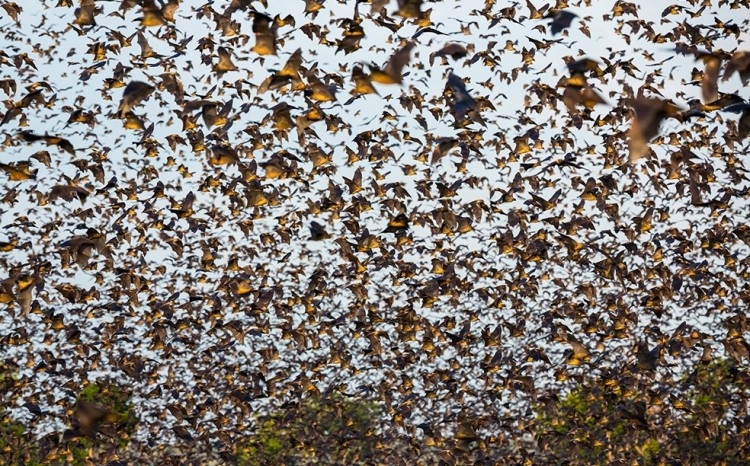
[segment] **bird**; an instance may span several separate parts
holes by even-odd
[[[42,141],[49,145],[57,146],[64,151],[71,155],[75,155],[75,149],[70,141],[62,137],[49,135],[50,134],[39,135],[27,130],[25,130],[19,133],[19,138],[25,142],[31,142]]]
[[[746,401],[740,394],[748,378],[748,223],[750,111],[746,89],[749,55],[741,41],[747,0],[653,7],[641,2],[517,2],[268,0],[180,1],[3,0],[0,63],[0,412],[0,464],[181,464],[187,461],[211,464],[558,464],[717,463],[743,457]]]
[[[571,76],[563,81],[564,91],[562,97],[563,102],[570,112],[575,112],[577,105],[582,105],[588,109],[592,109],[595,105],[607,103],[587,82],[586,72],[601,72],[598,62],[594,60],[584,58],[576,61],[570,60],[566,63]]]
[[[553,35],[555,35],[570,27],[572,23],[572,21],[578,17],[578,15],[570,11],[562,9],[550,9],[545,17],[552,20],[550,24],[550,30]]]
[[[310,231],[310,239],[314,241],[319,241],[330,238],[332,236],[326,231],[324,226],[312,220],[309,227]]]
[[[738,74],[743,84],[746,85],[750,78],[750,51],[737,51],[732,54],[724,70],[722,80],[725,81],[731,78],[734,74]]]
[[[737,139],[741,141],[745,139],[750,133],[750,103],[746,102],[740,102],[725,106],[721,110],[726,112],[739,113],[740,117],[737,124]]]
[[[630,151],[629,158],[630,162],[634,162],[645,156],[648,150],[648,142],[658,134],[660,126],[663,120],[670,117],[675,118],[679,115],[679,107],[670,102],[656,98],[650,98],[642,97],[630,101],[631,108],[633,109],[633,117],[629,134],[629,145]]]
[[[394,233],[399,234],[404,232],[409,229],[409,220],[405,213],[401,213],[389,221],[387,227],[384,231],[384,233]]]
[[[237,70],[236,65],[232,62],[231,50],[225,47],[219,47],[217,51],[219,60],[213,67],[213,71],[219,73],[223,73]]]
[[[403,68],[409,63],[411,51],[415,45],[413,42],[408,42],[406,45],[394,53],[391,57],[383,70],[370,65],[370,79],[381,84],[401,84],[403,79]]]
[[[143,101],[149,98],[155,89],[153,85],[140,81],[132,81],[124,88],[118,111],[118,118],[124,118],[131,113],[132,109],[138,105]]]
[[[276,34],[277,27],[273,18],[259,12],[254,12],[253,19],[252,30],[255,35],[256,43],[251,50],[260,55],[275,55],[277,50],[276,39],[277,41]]]
[[[462,121],[470,111],[476,109],[477,103],[475,99],[468,92],[465,84],[461,78],[451,72],[447,79],[446,88],[450,90],[454,99],[454,103],[452,107],[452,112],[456,121]]]

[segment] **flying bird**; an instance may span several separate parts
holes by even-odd
[[[477,104],[476,100],[469,94],[463,79],[452,73],[449,73],[446,86],[451,92],[453,96],[452,112],[456,122],[462,121],[471,110],[476,110]]]
[[[237,70],[237,66],[233,63],[231,50],[227,48],[223,47],[219,47],[217,51],[219,60],[213,67],[213,71],[219,73],[223,73]]]
[[[553,36],[563,31],[571,26],[573,20],[577,18],[578,15],[567,10],[557,9],[550,9],[545,18],[551,19],[550,30]]]
[[[125,88],[118,109],[118,118],[125,118],[132,110],[135,107],[147,99],[148,99],[155,89],[153,85],[140,81],[131,81]]]
[[[633,116],[629,133],[629,159],[631,163],[636,161],[645,156],[649,149],[648,144],[659,132],[660,124],[667,118],[677,118],[680,113],[680,108],[670,102],[656,98],[640,97],[628,102],[632,110]]]
[[[319,241],[330,238],[331,236],[326,230],[324,226],[312,220],[309,227],[310,231],[310,236],[311,240],[315,241]]]
[[[414,42],[408,42],[405,46],[395,52],[391,57],[383,70],[370,65],[370,79],[381,84],[401,84],[403,79],[403,68],[409,63],[411,52],[415,45]]]
[[[746,457],[746,418],[726,414],[745,413],[750,324],[747,318],[750,174],[746,155],[750,125],[748,51],[739,46],[747,0],[652,7],[640,2],[400,0],[332,1],[3,0],[0,60],[0,349],[0,464],[168,464],[191,461],[209,464],[592,464],[607,459],[619,464],[698,464]]]
[[[251,50],[260,55],[276,55],[277,45],[276,43],[277,39],[276,35],[277,29],[274,19],[260,12],[254,12],[253,19],[252,30],[255,35],[256,42]]]
[[[39,135],[27,130],[20,132],[18,137],[25,142],[31,142],[42,141],[49,145],[56,146],[71,155],[75,155],[75,149],[72,144],[66,139],[58,136],[54,136],[47,134],[43,135]]]

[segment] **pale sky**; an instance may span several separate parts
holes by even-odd
[[[187,144],[170,151],[166,137],[184,134],[174,98],[164,90],[136,109],[160,146],[157,157],[145,158],[139,131],[125,130],[115,115],[123,88],[101,91],[118,63],[135,67],[123,81],[146,80],[156,85],[165,71],[157,58],[141,59],[137,40],[97,62],[88,51],[97,41],[112,45],[111,28],[129,36],[137,31],[137,9],[116,17],[117,2],[103,2],[97,24],[80,35],[68,26],[74,19],[73,8],[54,8],[55,2],[23,1],[19,26],[0,9],[0,28],[17,37],[3,49],[9,56],[27,52],[36,67],[0,65],[0,79],[16,79],[19,89],[13,97],[0,93],[9,105],[23,98],[32,82],[47,83],[53,90],[43,92],[50,105],[27,111],[28,128],[17,117],[1,128],[11,141],[23,128],[67,137],[76,149],[75,159],[94,161],[93,152],[106,153],[104,183],[72,164],[71,155],[41,143],[0,146],[2,163],[25,161],[38,150],[50,150],[53,162],[49,168],[32,161],[39,170],[36,183],[11,182],[0,172],[0,199],[15,189],[18,202],[0,204],[0,240],[33,241],[29,247],[2,257],[18,266],[38,255],[54,261],[45,289],[36,296],[46,306],[66,313],[93,341],[115,317],[105,309],[107,294],[83,304],[65,302],[53,286],[65,283],[108,290],[119,279],[102,265],[91,270],[59,267],[59,244],[86,231],[82,224],[100,229],[110,241],[121,239],[115,255],[117,267],[133,268],[153,282],[126,319],[127,336],[117,342],[117,352],[141,355],[164,383],[170,370],[190,389],[197,383],[195,366],[184,356],[215,347],[224,335],[208,319],[185,335],[197,340],[195,351],[171,334],[177,357],[162,359],[142,321],[150,294],[164,301],[176,290],[175,306],[187,306],[189,294],[220,295],[217,284],[232,274],[223,269],[233,256],[272,286],[303,294],[314,268],[323,266],[339,294],[315,298],[320,320],[345,316],[355,301],[352,286],[365,285],[369,298],[383,308],[384,296],[393,298],[392,310],[413,301],[420,317],[434,324],[456,317],[458,331],[471,310],[481,309],[471,331],[515,321],[527,313],[528,339],[508,339],[502,350],[512,353],[531,344],[545,345],[560,361],[561,347],[544,340],[540,312],[560,297],[585,303],[576,287],[595,278],[590,272],[549,262],[525,271],[544,285],[537,298],[522,299],[525,309],[515,309],[507,298],[503,309],[490,309],[475,291],[462,296],[457,306],[442,295],[432,308],[423,308],[416,292],[433,277],[431,263],[442,258],[439,242],[458,259],[474,258],[478,268],[502,270],[501,278],[481,277],[460,266],[456,274],[493,293],[519,275],[513,255],[497,255],[497,239],[508,231],[517,236],[520,229],[509,226],[508,215],[514,208],[533,213],[531,193],[547,200],[558,189],[564,190],[556,208],[538,218],[572,217],[587,179],[613,175],[621,188],[609,200],[617,204],[625,226],[644,214],[647,202],[657,199],[670,215],[637,240],[637,246],[653,255],[670,228],[697,233],[722,220],[732,229],[749,221],[745,202],[737,199],[719,221],[690,206],[689,194],[678,196],[672,179],[660,193],[651,183],[665,174],[645,164],[631,171],[604,165],[607,134],[628,129],[628,119],[618,120],[618,127],[592,125],[615,111],[625,84],[636,92],[646,75],[658,69],[665,81],[654,84],[655,90],[685,108],[687,100],[700,98],[700,85],[691,84],[693,68],[703,69],[692,57],[675,56],[672,43],[650,44],[635,31],[635,17],[628,15],[605,21],[615,2],[603,1],[568,9],[587,19],[589,38],[575,19],[566,36],[534,29],[548,20],[501,21],[490,30],[488,20],[473,13],[483,2],[447,1],[428,5],[434,26],[448,35],[421,35],[401,85],[375,85],[380,95],[365,95],[347,105],[354,65],[383,64],[418,28],[408,20],[393,36],[365,17],[363,48],[347,55],[308,38],[300,27],[309,22],[328,30],[329,42],[341,38],[341,29],[331,19],[352,16],[355,4],[327,1],[317,18],[303,17],[304,1],[269,1],[267,15],[293,15],[297,25],[280,27],[278,56],[260,57],[252,51],[252,19],[242,11],[234,14],[247,38],[223,38],[212,22],[190,11],[204,2],[182,2],[172,43],[193,36],[185,54],[168,61],[177,68],[189,100],[197,100],[215,86],[211,99],[234,102],[230,116],[238,116],[225,138],[234,148],[248,148],[251,135],[243,131],[257,124],[264,135],[274,134],[265,120],[279,101],[294,106],[294,116],[309,108],[302,93],[271,91],[259,95],[256,88],[301,47],[304,66],[344,78],[336,102],[319,104],[323,111],[352,126],[332,134],[321,121],[311,126],[320,139],[308,138],[332,156],[331,169],[305,181],[263,180],[265,189],[280,192],[280,204],[263,206],[248,238],[238,229],[239,222],[253,218],[254,208],[231,213],[229,197],[199,190],[208,176],[238,177],[237,167],[213,167]],[[373,207],[359,216],[359,226],[386,239],[388,254],[416,265],[415,278],[395,280],[398,270],[359,253],[359,261],[368,262],[368,279],[336,275],[342,262],[336,241],[310,241],[309,220],[319,221],[336,237],[357,242],[343,223],[353,216],[316,213],[312,205],[328,196],[328,185],[341,185],[347,202],[353,201],[344,181],[360,169],[363,175],[364,197]],[[281,338],[283,319],[271,313],[271,332],[258,338],[249,336],[220,356],[204,356],[196,365],[222,372],[233,364],[258,365],[260,348],[280,347],[283,359],[271,364],[271,375],[321,353],[337,339],[345,339],[363,372],[357,374],[328,366],[320,385],[343,378],[352,386],[389,379],[362,354],[368,340],[352,335],[350,322],[323,339],[322,349],[294,354]],[[610,105],[598,105],[581,129],[567,127],[568,113],[563,104],[534,113],[525,109],[525,102],[538,103],[526,90],[533,81],[555,88],[567,71],[564,56],[633,60],[633,77],[620,70],[606,82],[590,82]],[[468,128],[485,144],[479,153],[470,153],[464,174],[457,169],[463,160],[458,147],[434,165],[430,162],[437,139],[455,137],[459,131],[442,98],[448,71],[468,80],[467,91],[475,98],[484,98],[496,108],[481,111],[486,127],[473,122]],[[474,222],[474,231],[448,236],[413,224],[414,247],[397,250],[392,236],[381,234],[401,201],[410,216],[431,215],[447,202],[456,213],[478,198],[498,211],[488,220]],[[662,35],[684,19],[693,25],[714,25],[714,19],[739,24],[743,33],[715,40],[723,50],[747,49],[749,11],[714,7],[695,20],[682,13],[661,18],[666,2],[636,2],[641,18]],[[40,347],[66,355],[72,347],[35,315],[29,315],[32,343],[5,350],[3,356],[19,358],[37,387],[51,387],[61,378],[31,371]],[[35,191],[43,192],[79,174],[81,185],[94,192],[116,176],[121,189],[132,183],[134,199],[111,192],[90,196],[86,203],[58,201],[42,206]],[[179,203],[191,191],[196,193],[195,218],[209,219],[212,207],[219,213],[209,232],[189,231],[187,220],[173,217],[169,199],[152,199],[157,180],[166,185],[165,193]],[[589,202],[582,210],[596,225],[576,238],[581,242],[626,244],[627,236]],[[364,160],[347,166],[348,149],[357,152],[356,135],[382,129],[385,133],[374,137],[395,155],[379,164]],[[291,152],[306,175],[314,171],[292,128],[287,139],[273,138],[252,156],[260,165],[282,149]],[[219,76],[210,71],[217,54],[197,52],[198,41],[210,34],[215,44],[230,47],[238,70]],[[716,129],[715,141],[721,141],[732,114],[720,113],[692,127],[671,121],[663,124],[662,133]],[[704,198],[713,200],[730,181],[724,160],[712,157],[710,147],[693,149],[701,163],[716,165],[715,178]],[[498,201],[518,174],[540,174],[537,190],[528,183],[512,203]],[[533,47],[529,39],[563,41],[535,54],[528,70],[512,81],[513,71],[523,65],[523,50]],[[452,201],[441,200],[436,186],[472,177],[483,178],[474,188],[465,183]],[[135,224],[147,222],[146,202],[162,214],[174,231],[146,228],[140,234]],[[216,270],[200,270],[201,240],[217,239]],[[447,43],[459,43],[473,50],[465,59],[428,59]],[[691,323],[718,337],[717,317],[697,305]],[[166,33],[169,28],[144,28],[144,35],[155,53],[171,57],[173,48],[153,35]],[[516,157],[514,139],[537,129],[541,147]],[[565,250],[552,239],[558,234],[546,222],[531,220],[527,236],[550,230],[551,254],[565,256]],[[75,106],[96,112],[96,127],[66,123]],[[421,387],[420,376],[456,355],[447,347],[443,362],[419,361],[408,374]],[[369,186],[401,183],[412,198],[398,199],[393,190],[380,200]],[[303,305],[295,303],[290,322],[318,331]],[[402,92],[424,96],[425,111],[408,110],[399,101]],[[174,238],[175,230],[184,234],[185,256],[179,257],[159,235]],[[546,163],[576,156],[581,168],[542,170]],[[224,309],[223,321],[241,320],[247,330],[256,324],[240,310]],[[675,146],[654,142],[658,162],[668,165]],[[737,76],[720,84],[720,90],[748,97]],[[635,269],[652,266],[652,260],[629,253],[622,260]],[[159,410],[164,398],[148,399],[140,386],[144,409]],[[710,269],[733,275],[716,255],[710,257]],[[276,228],[287,221],[293,241],[282,242]],[[390,357],[390,344],[401,349],[419,347],[418,342],[383,342]],[[750,252],[739,242],[728,251],[744,261]],[[14,225],[22,215],[34,224],[31,234]],[[0,333],[18,324],[7,315],[0,315]],[[630,34],[631,44],[612,30],[619,20]],[[658,320],[645,312],[636,324],[642,330]],[[560,321],[582,335],[583,323],[567,317]],[[679,318],[658,322],[665,334],[679,325]],[[699,263],[709,253],[697,247],[687,255]],[[499,64],[491,68],[473,54],[484,52]],[[48,429],[62,424],[59,405],[57,416],[44,420]],[[83,70],[101,64],[88,81],[79,80]],[[671,270],[681,267],[678,258],[668,256],[663,261]],[[388,321],[377,328],[388,336],[398,331]],[[661,278],[644,278],[640,288],[656,287]],[[606,259],[592,248],[586,252],[592,263]],[[104,364],[88,374],[94,379],[110,369]],[[433,199],[418,195],[420,185],[428,185]],[[666,305],[677,317],[682,315],[676,300]],[[732,150],[746,159],[747,141]],[[613,355],[633,342],[613,342]],[[516,17],[529,16],[525,5],[518,3]],[[474,352],[480,360],[490,349],[479,345]],[[86,221],[75,216],[88,208],[94,213]],[[575,141],[563,148],[555,143],[566,136]],[[549,367],[539,380],[552,381],[554,372]],[[119,225],[132,233],[128,239],[114,229]],[[234,86],[240,81],[249,94],[240,95]],[[210,131],[198,117],[199,128],[206,136]],[[366,16],[371,6],[362,3],[359,12]],[[221,12],[228,2],[215,2],[214,8]],[[476,375],[478,366],[466,370],[465,377]],[[44,236],[44,226],[60,222]],[[414,166],[414,176],[404,172],[407,165]],[[621,286],[602,287],[602,295]],[[175,319],[190,314],[178,308]],[[46,58],[33,51],[38,43]],[[427,132],[415,118],[423,116]],[[732,187],[747,189],[747,180]],[[568,286],[550,285],[556,278]],[[506,145],[488,143],[504,138]],[[442,117],[428,110],[443,109]]]

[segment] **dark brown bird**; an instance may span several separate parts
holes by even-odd
[[[389,221],[387,227],[383,232],[386,233],[393,233],[400,234],[405,232],[409,230],[410,225],[409,218],[403,213],[401,213]]]
[[[310,239],[314,241],[319,241],[330,238],[331,236],[326,230],[324,226],[312,220],[309,227],[310,231]]]
[[[213,72],[221,73],[238,70],[236,66],[232,60],[231,50],[224,47],[219,47],[217,52],[218,52],[219,61],[213,66]]]
[[[75,17],[74,24],[81,26],[92,26],[96,25],[95,17],[96,7],[94,0],[80,0],[80,6],[75,9],[74,13]]]
[[[302,55],[302,49],[297,49],[289,58],[282,68],[267,79],[259,88],[259,92],[278,89],[290,83],[292,90],[301,90],[305,87],[300,75],[300,69],[303,60]]]
[[[373,80],[371,76],[365,73],[363,69],[358,65],[355,65],[352,70],[351,80],[354,82],[354,89],[350,92],[355,95],[368,94],[377,94],[377,91],[372,83]]]
[[[738,73],[743,84],[743,85],[747,85],[748,81],[750,81],[750,51],[737,51],[729,59],[723,75],[723,81],[730,79],[734,74]]]
[[[409,63],[411,52],[415,45],[414,42],[408,42],[405,46],[395,52],[391,57],[383,70],[373,66],[370,66],[371,75],[370,76],[371,80],[383,84],[401,84],[403,79],[403,68]]]
[[[718,82],[719,74],[723,60],[723,57],[717,54],[709,53],[704,53],[696,55],[696,59],[703,61],[705,68],[701,84],[703,102],[706,103],[717,101],[719,97]]]
[[[570,27],[574,19],[578,17],[578,15],[567,10],[555,9],[550,9],[545,18],[552,20],[550,24],[550,30],[553,35],[555,35]]]
[[[593,88],[588,85],[585,75],[581,72],[576,72],[569,78],[564,80],[564,91],[562,97],[563,102],[571,113],[577,112],[577,105],[583,105],[585,108],[590,109],[599,104],[605,104],[606,102]]]
[[[118,109],[118,118],[125,118],[131,111],[135,107],[148,98],[153,92],[155,88],[147,83],[139,81],[131,81],[125,88]]]
[[[20,139],[26,142],[31,142],[42,141],[49,145],[56,146],[68,153],[75,156],[75,150],[72,144],[68,140],[58,136],[53,136],[48,134],[40,135],[34,133],[30,131],[22,131],[19,135]]]
[[[680,108],[668,101],[655,98],[641,97],[628,101],[633,113],[629,135],[629,159],[631,163],[636,161],[645,156],[649,149],[648,142],[658,134],[660,125],[664,119],[678,117],[680,113]]]
[[[404,18],[415,19],[420,20],[420,26],[429,26],[429,15],[425,12],[422,11],[423,0],[397,0],[398,7],[396,14]],[[428,24],[421,24],[426,23]]]
[[[276,40],[277,42],[276,33],[277,27],[272,18],[264,14],[255,11],[253,21],[252,30],[255,35],[256,42],[255,43],[251,50],[260,55],[275,55],[277,49]]]
[[[745,139],[750,133],[750,103],[745,102],[737,103],[721,108],[724,112],[739,113],[740,117],[737,124],[737,139],[741,141]]]
[[[465,84],[463,80],[453,73],[449,73],[446,86],[451,92],[453,96],[454,102],[452,106],[452,112],[456,121],[459,122],[463,120],[469,112],[476,109],[477,105],[476,101],[468,92]]]

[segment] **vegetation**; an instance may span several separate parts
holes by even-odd
[[[747,398],[750,391],[750,374],[746,368],[739,367],[729,360],[719,360],[707,365],[701,366],[684,380],[684,384],[690,387],[687,398],[689,402],[683,409],[686,415],[682,416],[673,428],[673,454],[687,464],[725,464],[732,465],[747,464],[747,460],[750,456],[750,433],[740,420],[747,422],[748,415]]]
[[[671,392],[644,389],[633,390],[607,380],[591,378],[579,384],[559,399],[537,406],[538,426],[537,431],[538,445],[550,461],[571,464],[665,464],[744,464],[750,453],[748,432],[735,422],[739,416],[747,417],[746,403],[749,375],[729,360],[719,360],[708,364],[700,364],[689,374],[682,377]]]
[[[5,395],[14,392],[19,385],[16,374],[17,368],[12,363],[5,361],[0,361],[0,398],[0,424],[0,464],[17,465],[31,465],[38,464],[40,459],[39,450],[34,440],[22,423],[10,419],[4,405]]]
[[[164,450],[129,444],[129,437],[138,423],[130,393],[113,382],[89,383],[82,388],[69,412],[71,426],[57,443],[52,438],[35,439],[22,423],[11,420],[0,406],[0,463],[11,465],[64,464],[78,465],[103,464],[118,460],[155,464],[170,458],[165,464],[181,464],[201,458],[213,457],[217,463],[235,463],[241,466],[335,464],[379,464],[386,458],[415,462],[442,458],[459,463],[463,460],[478,463],[507,461],[578,465],[638,464],[642,465],[691,464],[741,465],[750,457],[750,437],[745,426],[750,373],[732,360],[722,359],[695,367],[692,371],[675,378],[670,391],[661,392],[657,389],[634,390],[644,381],[633,375],[630,386],[604,377],[585,378],[560,397],[551,396],[535,405],[535,421],[530,428],[536,443],[523,442],[521,430],[516,438],[507,437],[500,426],[485,425],[479,434],[466,435],[465,425],[455,435],[465,456],[447,454],[451,441],[441,437],[437,430],[429,432],[433,438],[420,449],[401,439],[383,439],[384,418],[381,406],[373,402],[336,395],[326,397],[312,396],[298,403],[285,405],[270,414],[256,417],[254,431],[236,440],[233,455],[215,456],[207,444],[196,442],[169,453]],[[0,368],[0,386],[4,393],[12,392],[17,382],[12,367],[4,363]]]
[[[543,449],[556,455],[557,459],[584,464],[611,464],[614,458],[623,458],[629,456],[650,456],[654,446],[654,439],[648,426],[636,416],[623,415],[628,412],[628,406],[637,411],[640,404],[637,398],[626,395],[614,388],[602,388],[594,384],[586,385],[582,384],[573,389],[560,400],[538,409],[539,430],[538,434],[539,442]],[[649,453],[638,454],[645,448]]]
[[[33,439],[22,424],[18,422],[7,420],[4,416],[0,428],[0,463],[11,465],[33,465],[40,464],[40,459],[39,450]]]
[[[131,400],[131,394],[123,388],[113,383],[88,383],[80,392],[71,413],[71,429],[65,432],[64,438],[70,440],[67,444],[67,453],[64,457],[66,463],[83,464],[90,460],[110,459],[116,457],[118,452],[123,450],[128,444],[138,422]]]
[[[71,426],[62,435],[54,434],[41,439],[35,438],[22,423],[10,419],[4,407],[0,405],[0,418],[2,422],[0,429],[0,464],[19,465],[51,464],[70,465],[105,464],[119,457],[126,448],[138,422],[129,392],[116,384],[108,382],[86,384],[78,395],[76,401],[68,411]],[[7,364],[0,366],[0,385],[3,394],[11,393],[15,387],[15,377]]]
[[[318,397],[311,397],[296,405],[286,406],[270,415],[259,418],[255,433],[237,447],[237,458],[240,465],[251,466],[273,464],[365,464],[377,456],[379,439],[376,429],[380,416],[378,405],[365,401],[336,396],[325,399]]]

